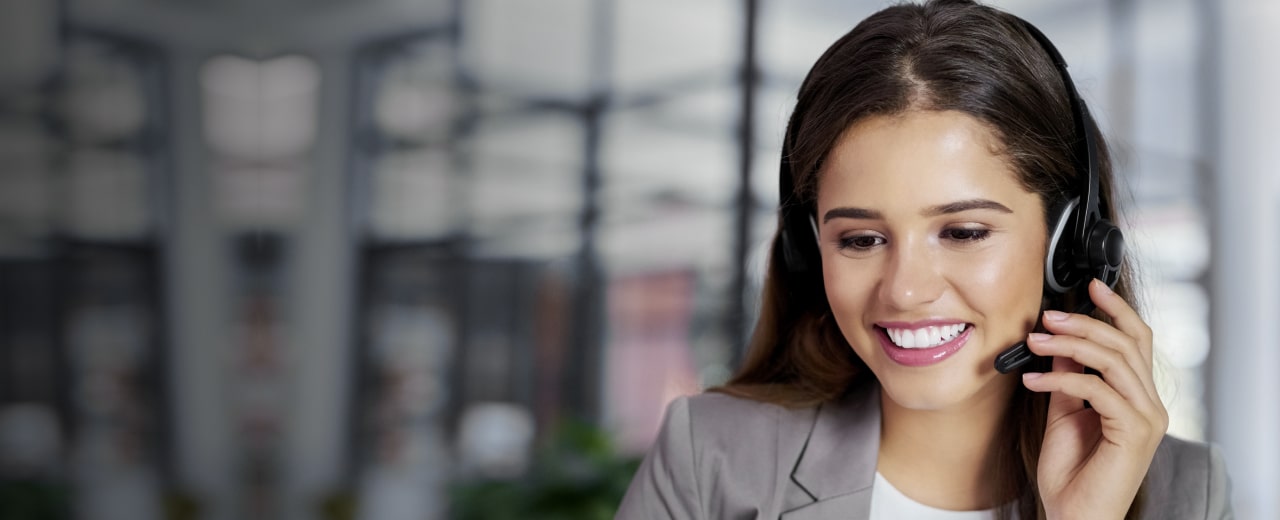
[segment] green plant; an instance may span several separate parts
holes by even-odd
[[[199,500],[189,493],[179,490],[168,490],[163,497],[163,503],[164,517],[168,520],[197,520],[201,515],[201,508]]]
[[[41,481],[24,479],[0,480],[0,520],[60,520],[70,518],[70,498],[69,493],[64,485]]]
[[[611,519],[626,489],[640,462],[638,458],[621,456],[616,451],[608,434],[595,426],[572,420],[561,425],[545,447],[535,454],[531,468],[524,477],[508,480],[479,480],[462,483],[454,487],[452,495],[452,517],[461,520],[505,520],[509,519],[554,520],[567,519],[580,520]]]

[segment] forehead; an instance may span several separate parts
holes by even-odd
[[[839,205],[856,203],[867,207],[887,203],[904,203],[934,204],[969,198],[1007,199],[1030,195],[1017,180],[1013,167],[1001,152],[1000,142],[992,130],[974,117],[955,111],[910,111],[899,115],[870,117],[857,123],[842,135],[827,157],[820,175],[818,197],[820,206],[833,202]]]

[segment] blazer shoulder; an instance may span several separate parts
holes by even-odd
[[[685,404],[672,403],[672,407],[683,407],[687,409],[691,436],[705,446],[736,447],[751,449],[753,444],[773,442],[780,425],[807,425],[812,422],[817,408],[792,408],[716,392],[707,392],[684,398]]]
[[[779,405],[745,398],[718,392],[706,392],[685,397],[690,414],[713,423],[745,423],[758,422],[770,419],[778,413],[789,410]]]
[[[1183,439],[1169,435],[1165,435],[1153,458],[1146,480],[1147,497],[1144,518],[1201,518],[1216,519],[1232,517],[1230,502],[1230,481],[1220,449],[1213,444]]]
[[[704,393],[675,399],[668,405],[658,438],[639,468],[618,510],[616,519],[646,519],[776,518],[783,507],[781,494],[789,475],[808,424],[803,418],[812,410],[792,410],[780,406],[718,393]]]

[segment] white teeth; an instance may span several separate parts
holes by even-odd
[[[886,333],[894,344],[903,348],[929,348],[938,346],[954,338],[964,331],[967,325],[963,324],[955,324],[938,327],[934,326],[924,327],[917,329],[885,329]]]

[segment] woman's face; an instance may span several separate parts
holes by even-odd
[[[835,145],[821,172],[816,214],[826,292],[835,318],[845,338],[878,378],[886,395],[901,407],[924,410],[942,410],[1002,397],[1016,385],[1016,378],[1000,375],[993,366],[996,355],[1024,338],[1037,319],[1041,299],[1046,232],[1041,201],[1017,182],[1011,166],[999,155],[995,135],[975,118],[956,111],[910,111],[904,114],[868,118],[851,127]]]

